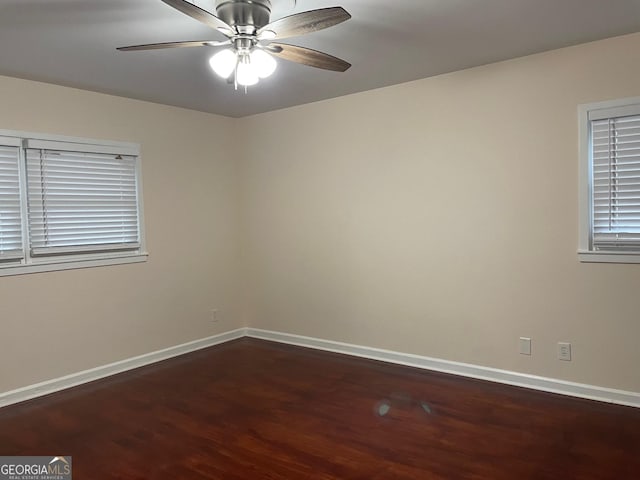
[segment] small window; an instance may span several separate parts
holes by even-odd
[[[104,144],[78,139],[67,139],[16,133],[16,137],[0,136],[0,275],[137,262],[146,260],[142,220],[139,147],[130,144],[108,143]]]
[[[640,98],[582,106],[580,111],[581,131],[581,212],[580,257],[582,261],[594,261],[632,263],[640,263]]]

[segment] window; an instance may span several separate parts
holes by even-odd
[[[144,249],[141,194],[139,146],[131,144],[74,139],[2,131],[0,135],[0,275],[145,261],[147,255]]]
[[[580,242],[580,260],[585,261],[618,262],[623,263],[640,263],[640,98],[580,106],[581,135],[580,197],[581,215]]]

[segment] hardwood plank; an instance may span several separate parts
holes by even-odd
[[[571,479],[592,480],[640,478],[640,410],[577,399],[366,360],[250,339],[242,339],[0,410],[0,455],[73,455],[74,478],[109,479],[375,479]],[[380,415],[381,401],[391,405],[387,415]],[[427,402],[430,413],[419,402]]]

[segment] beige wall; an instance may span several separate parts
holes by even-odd
[[[0,277],[0,392],[42,381],[233,329],[239,327],[237,248],[238,171],[230,141],[234,120],[181,109],[4,77],[0,77],[0,128],[134,142],[142,145],[144,198],[147,244],[150,255],[148,263],[6,277]],[[210,311],[219,308],[221,321],[212,324]]]
[[[580,264],[577,257],[577,104],[640,95],[640,63],[632,61],[640,50],[640,34],[570,48],[245,119],[243,126],[253,132],[243,158],[242,234],[246,284],[246,320],[251,326],[389,349],[609,387],[640,391],[640,314],[640,265]],[[571,363],[556,361],[556,342],[572,341],[574,358]],[[533,337],[533,357],[518,355],[518,336]]]
[[[640,65],[632,61],[640,49],[640,34],[556,51],[315,104],[237,120],[0,76],[0,128],[138,142],[142,145],[145,215],[150,258],[148,263],[0,278],[0,392],[243,326],[243,324],[639,392],[640,265],[580,264],[577,258],[577,104],[640,95]],[[568,364],[555,359],[556,341],[572,341],[574,360]],[[253,132],[236,155],[231,145],[238,126]],[[533,357],[516,353],[518,336],[533,337]],[[221,323],[211,324],[209,310],[220,308]]]

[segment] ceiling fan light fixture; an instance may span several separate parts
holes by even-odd
[[[325,53],[308,48],[288,44],[270,43],[271,40],[298,36],[326,29],[350,19],[351,15],[342,7],[321,8],[297,13],[271,21],[271,12],[272,0],[208,0],[216,10],[216,15],[188,0],[161,0],[166,4],[184,14],[225,35],[227,39],[223,41],[206,40],[157,43],[119,47],[118,51],[137,51],[192,47],[221,47],[228,44],[232,47],[218,52],[210,58],[209,63],[214,72],[236,88],[240,85],[246,88],[273,74],[278,64],[274,57],[321,69],[342,72],[352,67],[349,63]],[[297,0],[277,0],[281,2],[290,2],[290,6],[295,6]],[[268,44],[260,44],[264,39]]]
[[[209,62],[211,67],[216,74],[225,79],[229,78],[236,68],[237,60],[237,56],[233,49],[225,49],[212,56]]]
[[[237,84],[245,87],[250,86],[256,85],[259,80],[259,76],[256,68],[252,64],[248,55],[243,55],[238,62],[236,72],[236,78]]]
[[[259,49],[254,49],[250,55],[250,60],[251,64],[254,68],[259,78],[266,78],[272,75],[275,71],[277,67],[277,63],[275,59],[270,55],[264,51]]]

